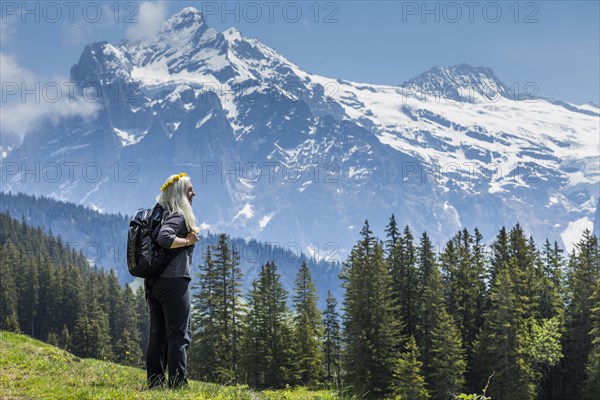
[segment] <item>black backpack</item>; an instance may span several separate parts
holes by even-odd
[[[160,246],[155,242],[161,226],[164,210],[162,206],[156,204],[152,209],[139,209],[131,219],[129,225],[127,244],[127,263],[130,274],[136,277],[145,278],[156,278],[163,272],[170,260],[165,249]]]

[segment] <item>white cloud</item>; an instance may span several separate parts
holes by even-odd
[[[68,117],[80,116],[86,118],[90,118],[95,116],[98,110],[98,105],[92,102],[88,102],[80,98],[70,101],[65,99],[57,102],[35,101],[13,103],[3,108],[2,119],[0,123],[0,130],[12,131],[23,137],[28,127],[40,117],[49,117],[53,123],[57,123],[60,119]]]
[[[161,28],[162,24],[166,18],[167,12],[165,3],[161,2],[143,2],[139,4],[138,18],[137,16],[138,21],[136,23],[132,23],[126,32],[127,39],[134,41],[147,39],[153,37],[156,33]]]
[[[2,106],[0,117],[0,132],[13,132],[22,138],[31,123],[42,117],[51,117],[51,121],[55,123],[61,118],[75,116],[80,116],[87,118],[95,116],[99,105],[77,96],[73,96],[75,91],[68,79],[61,77],[54,77],[50,80],[44,79],[20,64],[16,58],[11,54],[0,52],[0,102]],[[0,39],[4,42],[10,39],[13,35],[11,27],[7,23],[1,22]]]
[[[21,84],[19,82],[33,83],[35,80],[35,76],[32,72],[27,69],[20,66],[14,56],[4,53],[0,53],[0,81],[3,83],[13,82]],[[2,85],[2,90],[4,89],[4,85]]]
[[[3,15],[0,19],[0,43],[5,45],[10,43],[15,31],[14,22],[16,18],[15,14]]]
[[[0,43],[6,43],[8,39],[9,35],[8,35],[10,27],[9,27],[8,23],[1,21],[0,22]]]
[[[12,131],[23,137],[30,123],[41,117],[51,117],[52,122],[57,122],[60,118],[76,116],[87,118],[95,116],[98,110],[98,104],[93,101],[84,99],[79,96],[74,96],[75,90],[69,80],[63,77],[56,77],[51,80],[44,80],[26,68],[22,67],[12,55],[0,53],[0,94],[2,106],[2,111],[0,121],[0,131],[8,132]]]
[[[114,3],[100,4],[101,18],[97,21],[92,22],[88,21],[84,18],[75,18],[71,21],[66,18],[64,19],[61,27],[63,35],[62,40],[62,44],[72,47],[79,47],[85,44],[101,40],[105,37],[108,32],[112,32],[116,30],[123,31],[122,23],[125,16],[121,9],[119,9],[120,14],[116,14]],[[127,4],[128,7],[133,4]]]

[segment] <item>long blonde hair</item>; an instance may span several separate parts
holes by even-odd
[[[169,212],[177,212],[184,216],[186,225],[189,231],[199,232],[196,219],[186,193],[190,178],[184,174],[176,174],[169,177],[161,189],[161,193],[157,196],[156,201]]]

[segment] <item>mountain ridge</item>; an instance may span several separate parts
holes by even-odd
[[[91,46],[71,71],[82,93],[88,81],[110,92],[111,85],[121,89],[114,98],[102,97],[96,119],[64,119],[57,124],[43,123],[29,130],[22,144],[8,153],[4,161],[27,160],[45,164],[66,162],[95,163],[103,167],[103,178],[92,182],[80,179],[43,182],[28,188],[20,171],[11,176],[3,190],[19,190],[72,200],[112,212],[135,208],[133,204],[150,201],[168,173],[186,169],[204,194],[194,204],[203,211],[204,225],[236,236],[300,244],[306,251],[313,242],[323,247],[332,242],[341,255],[347,255],[365,218],[381,232],[392,214],[418,231],[428,230],[434,240],[443,241],[461,227],[479,227],[486,238],[494,237],[496,227],[520,222],[529,231],[569,245],[583,228],[593,226],[600,178],[598,113],[591,107],[544,99],[527,93],[512,93],[490,68],[461,64],[451,67],[435,67],[401,85],[373,85],[328,78],[306,72],[273,49],[232,29],[221,33],[205,25],[198,11],[185,10],[192,23],[177,25],[178,13],[163,25],[179,27],[183,43],[161,41],[162,48],[152,47],[153,40]],[[181,53],[188,40],[195,43],[188,55]],[[121,174],[116,180],[111,167],[117,164]],[[123,181],[127,172],[137,180],[133,183]]]
[[[90,208],[66,202],[60,202],[43,196],[37,197],[21,193],[16,194],[0,192],[0,213],[7,213],[14,219],[33,227],[39,227],[50,235],[55,232],[59,240],[77,253],[81,252],[90,265],[106,270],[114,270],[121,284],[134,282],[134,278],[129,274],[126,263],[126,242],[129,219],[128,215],[114,214],[102,214]],[[274,243],[267,243],[254,240],[246,241],[238,237],[227,236],[227,244],[240,254],[240,266],[243,276],[243,292],[250,291],[252,280],[257,277],[260,267],[268,261],[276,261],[284,287],[289,293],[293,292],[296,273],[302,261],[306,261],[316,282],[320,307],[324,308],[328,291],[341,300],[341,292],[338,276],[341,269],[341,262],[333,253],[330,262],[320,261],[310,257],[297,246],[284,248]],[[200,240],[194,250],[193,261],[193,273],[198,272],[197,267],[204,262],[204,254],[208,245],[217,245],[221,232],[207,230],[200,235]],[[141,281],[137,280],[134,285],[139,285]]]

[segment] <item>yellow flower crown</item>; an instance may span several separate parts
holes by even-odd
[[[181,173],[169,179],[163,184],[161,188],[161,192],[165,190],[168,187],[176,181],[177,181],[182,177],[184,177],[188,175],[185,173]]]

